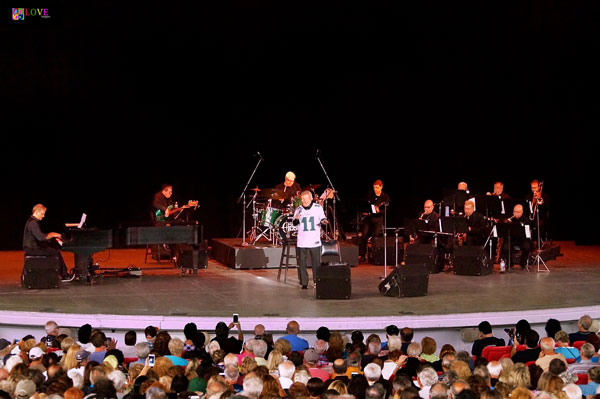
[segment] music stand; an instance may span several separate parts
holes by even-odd
[[[468,229],[467,220],[463,217],[458,217],[442,217],[442,232],[455,234],[462,233],[468,233]]]
[[[537,251],[534,262],[531,264],[537,264],[537,270],[538,274],[541,271],[550,272],[549,268],[547,266],[542,258],[540,254],[541,252],[541,243],[540,230],[539,209],[540,209],[539,204],[536,209],[536,213],[537,235]],[[542,263],[545,270],[541,270],[540,267],[540,262]],[[527,262],[528,266],[529,262]]]

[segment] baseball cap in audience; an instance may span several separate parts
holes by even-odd
[[[317,353],[314,348],[310,348],[304,351],[304,360],[308,363],[316,363],[319,357]]]
[[[86,359],[87,359],[90,354],[91,353],[85,350],[81,349],[75,355],[77,361],[81,362],[82,361]]]
[[[30,349],[29,354],[29,359],[37,359],[42,357],[44,353],[40,347],[34,347]]]
[[[24,379],[17,383],[15,391],[16,399],[28,399],[33,396],[36,391],[36,385],[33,381],[28,379]]]

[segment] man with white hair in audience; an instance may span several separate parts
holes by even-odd
[[[500,376],[502,372],[502,366],[500,362],[496,360],[494,360],[489,362],[486,366],[490,375],[490,378],[491,386],[494,387],[500,377]]]
[[[539,366],[542,370],[547,371],[552,360],[557,358],[562,360],[566,365],[567,363],[565,357],[561,354],[554,352],[555,344],[554,339],[549,337],[545,337],[540,340],[540,345],[541,351],[540,358],[536,360],[535,364]]]
[[[310,372],[305,369],[298,369],[300,370],[296,370],[293,376],[293,379],[294,383],[300,383],[304,385],[307,385],[308,381],[312,378]]]
[[[253,338],[251,338],[246,341],[243,346],[243,350],[241,354],[236,354],[236,356],[238,360],[238,366],[241,366],[244,357],[251,356],[249,357],[255,358],[254,349],[254,343],[257,341]]]
[[[366,389],[365,394],[365,399],[384,399],[387,397],[387,393],[384,387],[380,384],[376,383],[376,384],[371,385]],[[355,397],[352,395],[346,395],[346,396]],[[344,395],[339,395],[339,397],[343,397]]]
[[[266,342],[261,339],[255,339],[253,343],[253,350],[254,358],[258,366],[267,366],[267,362],[265,358],[266,353],[268,347]]]
[[[363,371],[369,385],[371,386],[377,383],[381,384],[386,391],[386,398],[392,394],[392,387],[388,381],[382,378],[382,369],[378,364],[374,363],[370,363],[365,366]]]
[[[146,363],[146,359],[148,356],[150,352],[150,348],[148,342],[144,341],[136,343],[135,348],[136,354],[138,358],[138,360],[134,363],[139,363],[144,364]]]
[[[581,346],[580,351],[580,361],[575,363],[569,364],[567,370],[572,374],[586,374],[589,369],[593,367],[598,366],[598,363],[592,363],[591,359],[596,355],[595,349],[593,345],[589,343],[586,343]]]
[[[263,389],[263,382],[261,378],[253,372],[249,372],[245,377],[243,383],[243,389],[241,394],[251,399],[258,399]]]
[[[429,399],[429,395],[431,388],[434,384],[438,383],[438,379],[437,372],[431,367],[424,367],[421,371],[417,373],[417,383],[420,388],[419,392],[419,396],[423,399]],[[409,349],[410,351],[410,344]]]
[[[279,364],[278,368],[279,374],[279,381],[282,389],[287,390],[293,383],[292,377],[295,371],[295,365],[291,361],[287,360]]]
[[[59,334],[59,327],[56,321],[47,321],[45,324],[45,331],[46,335],[39,341],[43,341],[46,344],[48,348],[53,347],[58,348],[58,343],[56,338]]]
[[[568,399],[582,399],[582,392],[581,388],[577,385],[573,383],[572,383],[564,385],[563,390],[567,395]]]

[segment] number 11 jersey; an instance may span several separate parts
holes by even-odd
[[[321,242],[320,238],[321,234],[321,220],[326,218],[322,207],[318,204],[312,203],[310,207],[307,209],[302,206],[296,208],[294,215],[300,214],[297,238],[297,247],[302,248],[312,248],[321,246]]]

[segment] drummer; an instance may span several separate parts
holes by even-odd
[[[278,184],[274,187],[276,190],[280,190],[284,192],[284,197],[278,201],[273,201],[275,206],[276,203],[279,203],[281,208],[284,208],[294,203],[295,197],[299,197],[300,193],[302,190],[301,186],[295,181],[296,175],[292,171],[288,171],[285,176],[284,182]]]

